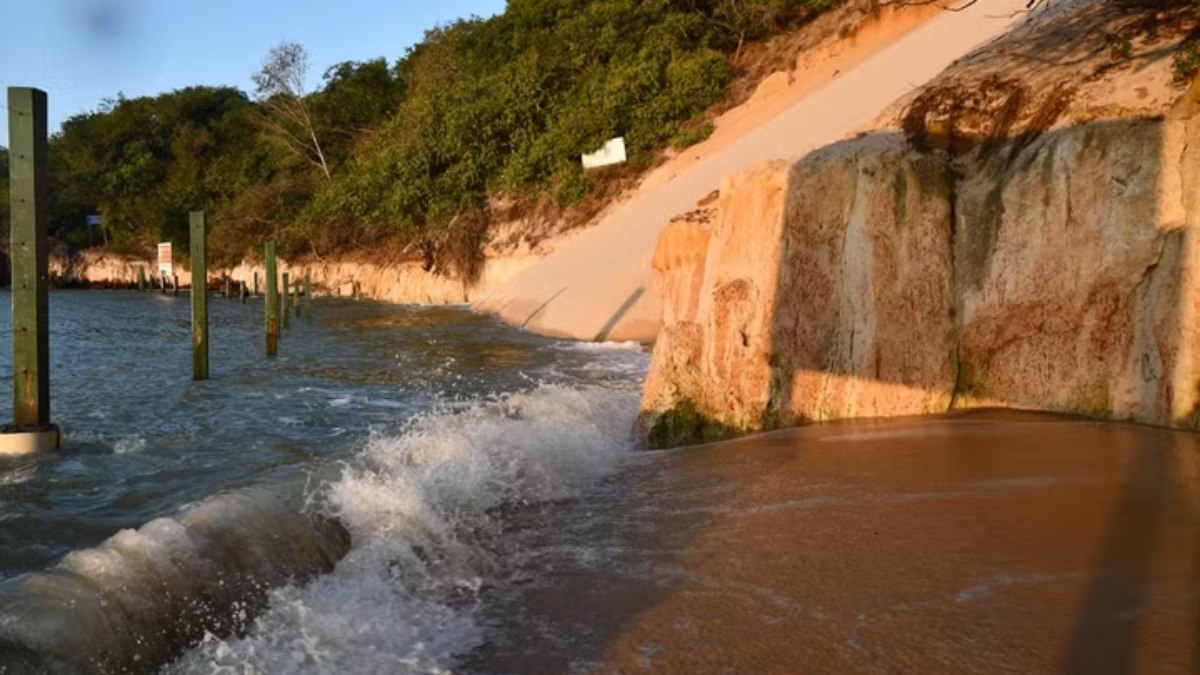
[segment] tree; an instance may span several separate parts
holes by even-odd
[[[330,67],[325,73],[323,88],[309,97],[310,107],[319,124],[318,131],[326,157],[334,170],[349,158],[356,140],[364,134],[371,133],[394,115],[402,97],[401,82],[393,72],[384,58],[363,62],[343,62]]]
[[[250,95],[227,87],[193,87],[149,97],[108,99],[98,110],[69,118],[50,143],[52,230],[71,245],[89,245],[86,215],[101,214],[106,248],[148,255],[157,241],[186,241],[187,210],[204,209],[212,215],[211,259],[233,263],[271,238],[286,256],[324,256],[371,250],[412,256],[429,253],[432,267],[470,277],[494,205],[510,201],[540,209],[580,204],[570,217],[576,223],[620,187],[622,177],[651,164],[659,150],[694,135],[735,74],[730,58],[743,42],[766,36],[842,0],[509,0],[502,15],[464,19],[434,28],[398,62],[382,59],[334,64],[308,91],[309,57],[299,44],[281,44],[268,52]],[[625,136],[630,159],[626,173],[582,174],[578,158],[613,136]],[[1123,2],[1193,2],[1189,0],[1117,0]]]
[[[192,87],[154,96],[131,99],[119,97],[96,112],[72,116],[63,123],[62,130],[50,138],[51,233],[73,245],[87,245],[93,240],[84,220],[89,213],[103,215],[100,233],[105,244],[126,252],[146,252],[156,241],[187,241],[187,212],[194,209],[214,210],[239,192],[262,181],[265,150],[256,141],[257,129],[249,119],[253,105],[242,91],[225,87]]]
[[[317,134],[317,126],[309,104],[305,83],[308,67],[307,51],[298,43],[284,43],[271,49],[261,70],[252,76],[256,89],[256,96],[266,113],[263,120],[265,126],[283,146],[299,156],[303,157],[320,169],[327,181],[331,179],[331,171]]]
[[[730,34],[736,41],[736,48],[732,59],[737,62],[747,39],[755,38],[777,30],[781,21],[789,10],[798,3],[791,0],[718,0],[714,5],[711,16],[711,20]],[[823,4],[818,2],[808,4]]]

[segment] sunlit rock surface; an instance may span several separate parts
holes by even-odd
[[[701,256],[702,239],[664,238],[662,258],[703,262],[703,278],[694,295],[667,293],[666,326],[656,350],[643,404],[643,433],[684,401],[712,423],[753,430],[827,419],[925,414],[955,407],[1006,406],[1081,413],[1108,418],[1189,427],[1197,424],[1197,254],[1200,136],[1193,105],[1180,105],[1163,119],[1090,122],[981,145],[956,158],[935,150],[920,152],[900,134],[875,133],[813,153],[793,166],[767,165],[725,182],[710,241]],[[684,279],[690,271],[674,268],[659,275]]]

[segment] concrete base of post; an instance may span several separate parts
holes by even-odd
[[[36,430],[20,429],[10,426],[0,428],[0,456],[14,456],[34,454],[58,450],[61,446],[61,431],[55,424],[44,428]]]

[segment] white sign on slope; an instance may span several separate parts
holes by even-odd
[[[582,155],[582,162],[584,169],[589,169],[623,163],[627,160],[625,143],[623,136],[609,140],[598,152]]]
[[[157,248],[158,270],[160,276],[173,276],[173,267],[172,244],[168,242],[163,243],[159,243]]]

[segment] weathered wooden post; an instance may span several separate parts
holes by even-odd
[[[58,449],[60,441],[59,431],[50,421],[48,301],[48,249],[46,239],[48,214],[47,98],[45,92],[33,88],[13,87],[6,92],[9,115],[10,208],[12,288],[11,292],[13,389],[13,424],[0,432],[0,454],[23,454]]]
[[[277,290],[277,273],[275,243],[270,241],[265,245],[266,275],[266,296],[265,300],[266,336],[266,351],[268,357],[277,356],[279,332],[279,300]]]
[[[295,278],[293,286],[293,306],[297,319],[301,316],[300,291],[302,284],[301,278]]]
[[[138,273],[137,284],[138,290],[143,292],[147,290],[146,287],[146,276],[144,267],[138,266]]]
[[[245,304],[247,300],[247,287],[245,281],[239,281],[239,287],[240,299],[242,304]]]
[[[179,278],[177,274],[172,276],[172,289],[173,295],[177,297],[179,294]]]
[[[282,272],[282,307],[281,311],[282,315],[282,324],[285,329],[290,328],[290,322],[289,299],[290,293],[289,276],[289,272]]]
[[[259,293],[259,275],[257,271],[253,275],[253,295],[258,297]]]
[[[193,352],[193,380],[208,380],[208,333],[206,249],[206,219],[204,211],[192,211],[190,215],[190,243],[192,279],[191,294]]]
[[[228,274],[223,274],[223,290],[224,298],[228,300],[232,298],[231,289],[231,280]]]
[[[305,288],[304,292],[305,312],[306,320],[311,320],[312,316],[311,305],[312,294],[311,279],[311,274],[306,271],[304,279],[304,284]]]
[[[168,283],[167,278],[165,274],[160,274],[159,280],[160,282],[160,289],[162,294],[167,294]]]

